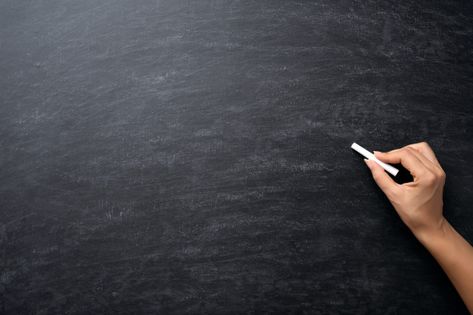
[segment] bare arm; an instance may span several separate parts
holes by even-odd
[[[374,180],[386,195],[403,221],[410,229],[416,237],[428,250],[441,266],[462,298],[469,311],[473,315],[473,248],[449,223],[443,216],[443,190],[445,182],[445,174],[430,146],[426,143],[422,142],[384,153],[375,151],[375,155],[378,159],[388,163],[401,163],[412,175],[415,181],[403,184],[398,184],[391,179],[378,164],[372,161],[365,160],[372,173]]]

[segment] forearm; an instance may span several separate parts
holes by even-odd
[[[469,311],[473,314],[473,248],[445,219],[440,228],[435,231],[430,231],[414,232],[419,241],[421,242],[437,261],[445,272],[462,298]]]

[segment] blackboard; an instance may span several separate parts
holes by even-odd
[[[371,150],[388,150],[419,141],[430,142],[446,172],[445,216],[471,242],[473,238],[473,108],[473,5],[471,1],[230,1],[54,0],[50,1],[0,1],[0,312],[7,314],[234,314],[238,313],[333,314],[467,314],[464,305],[442,270],[403,224],[373,181],[361,157],[349,148],[353,140]]]

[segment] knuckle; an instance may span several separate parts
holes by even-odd
[[[404,155],[408,153],[410,149],[408,148],[410,147],[406,146],[398,150],[399,155]]]
[[[446,177],[446,174],[444,170],[440,169],[439,174],[439,178],[444,181],[445,181]]]
[[[421,147],[421,144],[419,143],[414,143],[416,144],[411,144],[406,147],[413,150],[410,152],[414,151],[419,152],[419,147]]]
[[[432,185],[436,183],[437,179],[437,177],[435,173],[428,172],[428,174],[427,172],[424,178],[424,180],[428,185]]]
[[[411,147],[407,147],[404,149],[404,153],[409,156],[410,156],[414,155],[415,149]]]
[[[438,166],[434,166],[434,173],[438,179],[445,179],[446,177],[445,171],[440,167]]]
[[[425,141],[423,141],[419,143],[419,145],[425,148],[430,148],[429,144]]]

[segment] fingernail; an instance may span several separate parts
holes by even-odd
[[[376,153],[381,154],[384,152],[376,151],[372,151],[376,154]]]
[[[371,166],[368,159],[364,159],[365,164],[370,168],[371,168]]]

